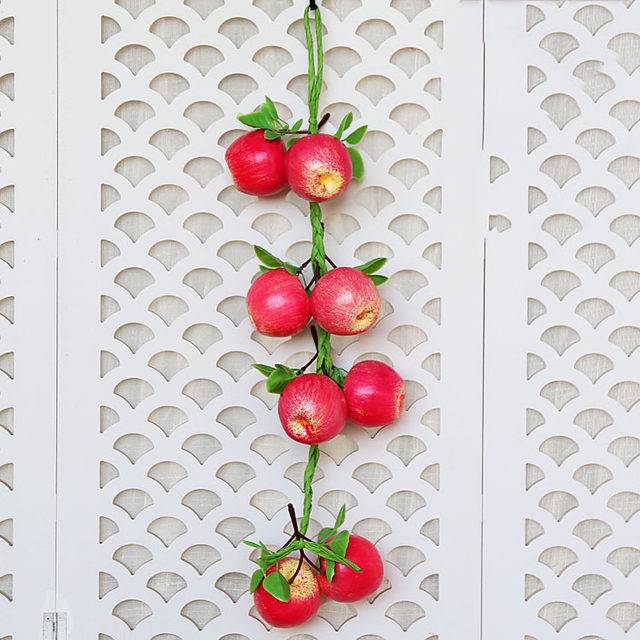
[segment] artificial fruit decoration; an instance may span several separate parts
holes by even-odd
[[[360,270],[348,267],[340,267],[330,271],[321,277],[314,288],[311,297],[311,311],[314,318],[319,325],[329,333],[337,335],[354,335],[367,331],[377,320],[380,313],[381,299],[376,286],[371,278]]]
[[[284,628],[296,626],[305,622],[315,616],[321,603],[320,589],[314,571],[306,564],[301,563],[296,557],[285,557],[266,571],[266,576],[254,592],[254,603],[258,612],[264,621],[272,626]]]
[[[329,538],[326,542],[330,548],[345,555],[346,559],[358,566],[359,572],[344,564],[333,562],[324,558],[320,558],[320,566],[321,572],[318,577],[318,583],[322,592],[330,599],[340,602],[353,602],[369,596],[379,588],[382,582],[384,573],[382,559],[376,547],[365,538],[343,531],[335,537]]]
[[[347,405],[342,389],[329,376],[318,374],[303,374],[288,382],[281,394],[278,404],[278,414],[283,427],[287,435],[298,442],[306,444],[317,444],[332,439],[343,429],[347,416]]]
[[[277,194],[285,188],[287,184],[285,169],[285,147],[280,139],[270,140],[265,138],[263,131],[259,130],[244,134],[233,142],[226,151],[225,158],[232,175],[236,188],[243,193],[256,196],[268,196]]]
[[[353,174],[351,158],[347,148],[343,142],[331,135],[317,133],[298,139],[288,151],[285,158],[286,178],[292,190],[301,197],[312,202],[322,202],[336,197],[344,191],[351,181]]]
[[[282,268],[278,268],[265,272],[254,281],[247,294],[247,306],[250,319],[258,332],[266,336],[277,337],[293,336],[304,329],[310,318],[310,300],[299,278]]]
[[[371,360],[367,360],[354,365],[347,374],[344,384],[344,394],[347,402],[349,418],[355,422],[366,427],[377,427],[386,425],[398,419],[404,410],[405,394],[405,382],[394,369],[382,362]]]

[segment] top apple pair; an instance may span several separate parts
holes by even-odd
[[[345,144],[358,144],[366,133],[366,125],[358,128],[342,140],[343,135],[354,118],[350,112],[343,119],[335,135],[316,133],[288,139],[287,146],[282,141],[282,135],[300,135],[301,119],[291,127],[280,119],[271,99],[267,98],[258,111],[238,117],[239,121],[258,129],[243,135],[232,143],[224,155],[237,188],[244,193],[257,196],[268,196],[277,194],[288,186],[301,198],[314,202],[321,202],[337,197],[345,190],[353,178],[361,180],[363,173],[362,158],[356,149]]]

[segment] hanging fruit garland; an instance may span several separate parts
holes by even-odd
[[[338,602],[352,602],[366,597],[378,590],[383,578],[383,562],[373,543],[342,528],[347,510],[342,506],[333,525],[322,529],[315,540],[307,536],[313,501],[312,485],[320,453],[317,445],[339,435],[348,419],[365,427],[381,427],[398,419],[404,408],[405,382],[392,368],[378,361],[361,361],[348,372],[333,365],[330,335],[356,335],[371,329],[380,315],[381,300],[377,287],[388,279],[376,273],[385,265],[386,258],[377,258],[357,267],[339,267],[325,254],[323,217],[319,203],[341,195],[353,179],[361,180],[364,172],[363,159],[355,147],[364,137],[368,127],[362,126],[349,133],[354,115],[346,114],[334,135],[318,133],[329,117],[328,113],[318,122],[319,100],[323,82],[323,30],[320,10],[312,1],[303,14],[308,54],[308,130],[302,130],[302,119],[291,126],[281,119],[273,102],[267,97],[257,111],[237,117],[244,124],[255,129],[236,140],[227,150],[226,160],[238,191],[257,196],[275,195],[288,187],[310,203],[312,245],[310,258],[302,266],[293,265],[256,246],[261,274],[252,284],[247,295],[248,314],[257,331],[266,336],[287,337],[301,333],[309,323],[317,354],[299,370],[282,365],[254,365],[266,378],[267,391],[279,394],[278,414],[284,430],[292,440],[309,445],[308,461],[304,474],[303,515],[299,522],[292,504],[287,505],[294,533],[276,552],[261,542],[244,541],[247,545],[259,551],[258,566],[249,583],[257,611],[268,625],[285,628],[306,622],[316,614],[323,595]],[[315,41],[309,13],[314,11]],[[305,373],[315,361],[316,373]],[[308,268],[312,271],[307,284],[304,271]]]

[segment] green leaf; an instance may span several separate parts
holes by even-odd
[[[285,269],[289,274],[294,275],[298,275],[300,269],[296,266],[290,263],[286,262],[283,265]]]
[[[239,121],[247,126],[260,129],[270,129],[274,121],[262,111],[247,113],[236,116]]]
[[[338,513],[334,526],[336,530],[340,528],[344,522],[346,517],[346,505],[343,504]]]
[[[259,269],[262,273],[266,273],[272,270],[272,269],[263,265],[259,265]]]
[[[279,259],[274,256],[265,249],[257,245],[254,246],[254,251],[259,260],[266,266],[272,268],[280,268],[283,266],[283,262]]]
[[[383,257],[379,257],[369,261],[355,268],[363,272],[368,275],[370,275],[380,270],[387,262],[387,258]]]
[[[270,130],[265,130],[264,134],[264,138],[268,140],[275,140],[280,138],[282,134],[281,132]]]
[[[349,533],[347,530],[343,530],[334,537],[330,544],[330,548],[338,555],[342,557],[346,557],[345,556],[349,542]]]
[[[242,540],[243,544],[256,549],[261,548],[261,545],[252,541],[248,540]]]
[[[351,158],[353,174],[353,178],[358,181],[363,179],[364,175],[364,162],[361,155],[358,150],[353,147],[348,147],[348,152]]]
[[[353,113],[349,111],[343,118],[338,128],[334,136],[340,140],[344,132],[351,124],[353,120]]]
[[[275,368],[267,365],[256,363],[251,366],[267,377],[270,376],[275,370]],[[243,541],[250,546],[254,546],[255,543],[249,544],[249,541]],[[255,545],[257,549],[261,545]]]
[[[264,577],[263,585],[264,589],[275,598],[283,602],[289,602],[290,598],[290,586],[288,582],[280,572],[277,570]]]
[[[373,281],[376,286],[379,286],[387,282],[389,278],[385,276],[379,275],[370,275],[371,280]]]
[[[282,392],[288,383],[296,377],[296,371],[282,365],[276,365],[275,369],[269,376],[266,383],[267,389],[270,393],[276,393],[278,394]]]
[[[328,560],[341,563],[349,567],[358,572],[362,571],[357,565],[336,553],[331,549],[324,545],[313,542],[307,541],[305,543],[305,547],[317,555]]]
[[[290,129],[290,133],[295,133],[300,130],[301,127],[303,123],[303,119],[298,119]]]
[[[365,125],[358,128],[349,135],[345,140],[349,144],[355,145],[361,142],[367,132],[369,126]]]
[[[261,107],[261,110],[274,119],[279,119],[279,115],[275,106],[272,100],[267,96],[265,96],[265,101]]]
[[[262,581],[264,577],[264,573],[263,573],[262,569],[258,569],[253,573],[251,578],[249,587],[250,593],[254,593],[257,589]]]
[[[323,543],[331,537],[338,533],[336,528],[329,527],[325,527],[319,532],[318,537],[318,542]]]
[[[286,141],[286,145],[287,149],[289,149],[301,138],[290,138]]]

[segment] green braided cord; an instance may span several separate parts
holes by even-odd
[[[309,63],[309,80],[308,95],[309,117],[309,131],[316,134],[318,130],[318,117],[319,101],[323,79],[323,66],[324,58],[322,38],[322,22],[319,8],[315,9],[314,16],[316,36],[317,73],[313,47],[313,38],[311,30],[309,14],[309,6],[304,11],[304,21]],[[310,221],[312,232],[311,264],[315,276],[319,277],[327,272],[324,238],[324,227],[321,208],[318,203],[310,202]],[[312,510],[313,496],[313,490],[312,485],[320,454],[318,446],[313,444],[309,449],[308,460],[304,474],[304,492],[303,515],[300,524],[300,532],[305,536],[309,525]],[[330,334],[318,327],[318,339],[316,369],[317,373],[330,373],[333,368],[330,338]]]
[[[318,445],[313,445],[309,447],[308,462],[304,474],[304,492],[303,515],[299,527],[301,533],[305,536],[308,529],[311,515],[313,495],[312,485],[320,454]]]

